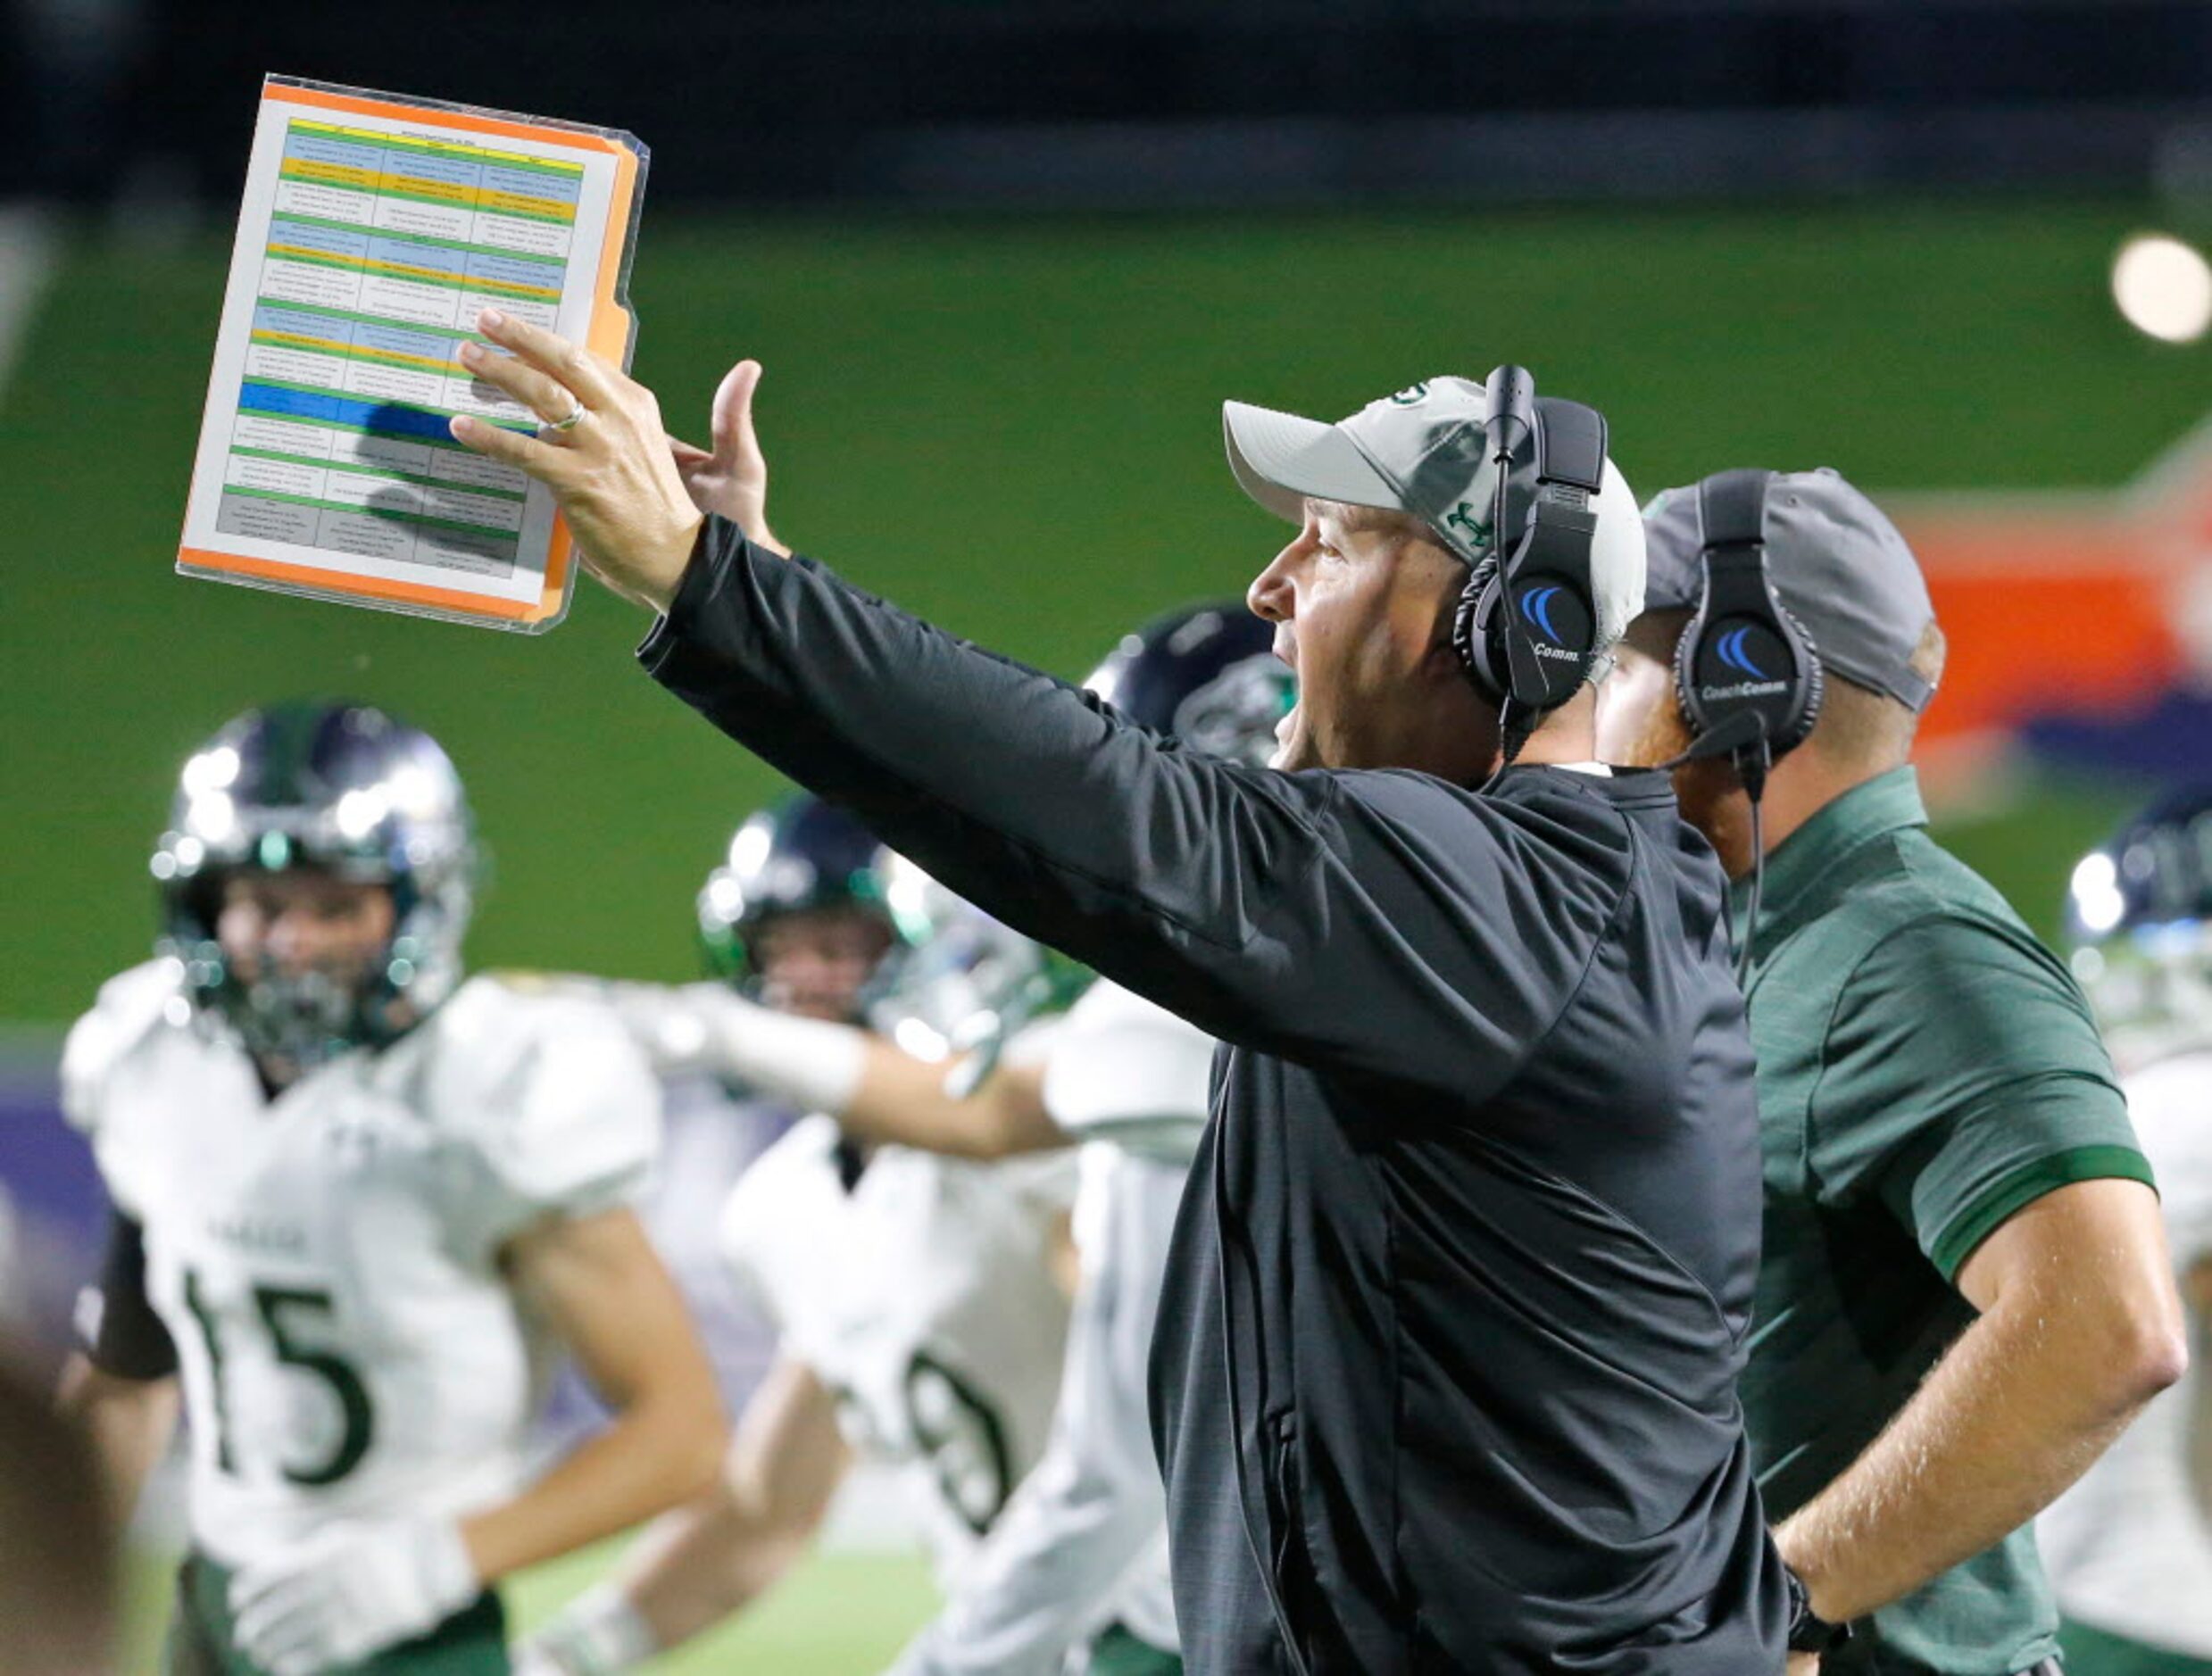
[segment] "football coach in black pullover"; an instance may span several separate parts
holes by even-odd
[[[1455,604],[1488,540],[1484,385],[1448,378],[1410,387],[1335,427],[1230,404],[1231,462],[1248,491],[1299,527],[1250,592],[1301,679],[1276,771],[1189,755],[1071,687],[975,649],[782,552],[764,521],[765,472],[749,420],[757,364],[741,363],[718,393],[712,449],[669,448],[652,394],[586,351],[490,313],[472,368],[545,421],[536,439],[460,419],[456,437],[546,482],[603,580],[662,613],[639,653],[654,677],[794,780],[845,804],[952,888],[1220,1038],[1214,1109],[1177,1231],[1154,1348],[1154,1421],[1168,1480],[1177,1603],[1189,1668],[1222,1676],[1434,1672],[1778,1672],[1784,1661],[1785,1579],[1764,1531],[1734,1394],[1758,1255],[1759,1170],[1750,1051],[1728,960],[1721,873],[1659,775],[1611,775],[1593,763],[1590,687],[1542,717],[1501,774],[1499,701],[1471,685],[1451,643]],[[1608,460],[1598,494],[1589,605],[1601,651],[1642,604],[1643,555],[1634,501]]]

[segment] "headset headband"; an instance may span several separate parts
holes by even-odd
[[[1753,546],[1763,548],[1764,506],[1769,473],[1762,469],[1734,469],[1714,474],[1699,484],[1700,511],[1705,552],[1723,548]]]
[[[1488,560],[1476,568],[1462,595],[1453,637],[1464,668],[1480,690],[1501,704],[1509,760],[1540,716],[1564,704],[1584,686],[1598,652],[1592,553],[1609,436],[1603,415],[1580,403],[1535,396],[1534,378],[1524,369],[1506,364],[1490,375],[1484,427],[1486,452],[1495,472]],[[1534,467],[1521,485],[1512,480],[1516,455]]]
[[[1601,492],[1608,438],[1608,426],[1603,415],[1585,404],[1544,396],[1536,402],[1538,438],[1537,459],[1539,484],[1557,483],[1577,488],[1594,499]]]
[[[1680,707],[1697,738],[1668,768],[1695,759],[1726,757],[1750,800],[1752,867],[1749,902],[1739,925],[1736,974],[1739,986],[1748,982],[1764,877],[1763,792],[1772,762],[1803,741],[1817,721],[1824,690],[1822,665],[1811,638],[1784,606],[1767,571],[1763,512],[1771,474],[1761,469],[1736,469],[1712,475],[1699,484],[1701,586],[1698,610],[1676,644],[1674,674]]]

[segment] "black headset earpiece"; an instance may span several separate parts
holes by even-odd
[[[1452,642],[1462,668],[1477,689],[1505,713],[1509,745],[1543,715],[1569,701],[1585,683],[1598,651],[1592,555],[1607,444],[1607,421],[1595,410],[1576,402],[1535,396],[1533,377],[1509,364],[1493,370],[1487,384],[1486,448],[1495,473],[1488,557],[1472,569],[1455,611]],[[1517,485],[1512,464],[1533,454],[1533,468]]]
[[[1824,693],[1824,671],[1812,637],[1784,606],[1767,572],[1763,530],[1767,493],[1773,474],[1762,469],[1735,469],[1715,474],[1699,484],[1701,585],[1697,610],[1677,642],[1673,675],[1683,715],[1696,735],[1690,748],[1666,767],[1704,758],[1728,759],[1750,800],[1751,868],[1749,900],[1739,925],[1736,975],[1740,986],[1748,981],[1763,890],[1765,851],[1761,799],[1771,764],[1805,740],[1817,721]]]
[[[1747,782],[1806,738],[1817,720],[1825,685],[1820,660],[1810,636],[1781,602],[1767,570],[1762,524],[1770,472],[1747,469],[1717,473],[1699,484],[1702,583],[1697,611],[1676,643],[1674,672],[1678,700],[1695,740],[1683,759],[1726,756],[1734,760]]]
[[[1463,671],[1484,699],[1495,706],[1506,701],[1506,691],[1492,679],[1486,623],[1495,608],[1498,560],[1493,554],[1474,566],[1461,591],[1453,617],[1452,644]]]

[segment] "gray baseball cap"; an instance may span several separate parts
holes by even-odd
[[[1241,402],[1224,402],[1225,436],[1230,466],[1239,485],[1260,504],[1292,523],[1302,523],[1306,498],[1404,511],[1427,523],[1446,547],[1473,565],[1489,557],[1494,474],[1484,447],[1485,383],[1439,376],[1377,400],[1339,423],[1331,424]],[[1633,493],[1609,456],[1594,507],[1598,521],[1591,555],[1599,648],[1613,644],[1644,605],[1645,537]]]
[[[1911,669],[1910,660],[1935,614],[1918,563],[1899,531],[1874,503],[1831,468],[1770,474],[1761,524],[1769,578],[1783,603],[1809,635],[1825,668],[1920,711],[1933,697],[1934,685]],[[1646,610],[1696,610],[1701,593],[1703,533],[1698,485],[1663,491],[1643,510],[1648,555]]]

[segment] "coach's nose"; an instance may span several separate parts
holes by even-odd
[[[1278,552],[1247,588],[1247,608],[1260,618],[1270,623],[1290,622],[1295,614],[1295,568],[1310,545],[1310,524]]]

